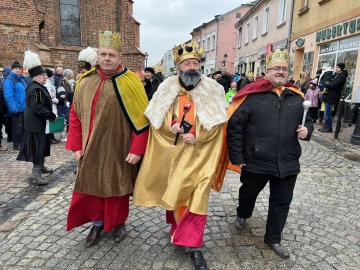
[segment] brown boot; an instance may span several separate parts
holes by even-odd
[[[103,225],[99,226],[94,226],[93,224],[92,230],[91,228],[90,232],[87,237],[86,240],[85,246],[88,248],[93,246],[97,244],[100,239],[100,234],[104,227]]]
[[[114,229],[113,237],[114,239],[115,244],[116,243],[120,242],[124,240],[126,236],[126,228],[125,223],[123,223],[119,225]]]
[[[33,167],[32,172],[28,179],[29,182],[38,184],[39,185],[44,185],[48,184],[48,181],[43,179],[41,176],[40,171],[41,165],[38,165],[34,164]]]

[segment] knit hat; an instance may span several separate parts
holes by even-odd
[[[22,68],[19,62],[18,61],[14,61],[12,65],[11,64],[11,69],[18,68]]]
[[[151,72],[154,76],[155,74],[155,70],[151,67],[147,67],[143,70],[146,72]]]
[[[69,77],[73,72],[73,71],[69,69],[65,69],[63,72],[63,77]]]
[[[24,62],[24,69],[25,67],[28,71],[31,77],[34,77],[42,74],[45,73],[41,65],[41,61],[40,60],[39,55],[30,51],[26,51],[25,53]]]
[[[345,69],[345,64],[343,63],[339,63],[335,66],[339,67],[342,71]]]
[[[50,69],[45,69],[45,71],[47,75],[48,78],[51,78],[53,76],[54,72]]]

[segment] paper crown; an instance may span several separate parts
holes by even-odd
[[[180,64],[183,61],[187,59],[196,59],[201,60],[201,54],[203,53],[203,49],[198,47],[200,46],[199,45],[193,41],[190,42],[186,44],[185,43],[178,46],[174,45],[173,52],[176,65]]]
[[[252,72],[248,72],[247,75],[248,77],[252,77],[253,78],[254,77],[254,73]]]
[[[287,50],[285,48],[284,50],[276,49],[275,52],[270,52],[266,59],[266,66],[268,67],[273,64],[278,63],[282,63],[289,64],[289,55]]]
[[[108,48],[114,49],[118,51],[121,51],[122,47],[122,39],[120,33],[114,32],[114,33],[110,31],[106,30],[107,31],[101,32],[100,30],[98,38],[99,40],[99,48],[103,47]]]

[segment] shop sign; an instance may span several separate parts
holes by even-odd
[[[331,42],[320,46],[320,54],[328,53],[330,52],[334,52],[338,50],[339,42],[337,41],[335,42]]]
[[[343,23],[341,24],[335,25],[326,29],[321,30],[316,33],[316,43],[320,42],[333,38],[340,37],[344,34],[345,35],[349,33],[355,33],[356,31],[360,31],[360,18],[356,19],[354,19]]]
[[[260,48],[258,51],[257,56],[258,54],[258,59],[265,58],[266,56],[266,47],[262,47],[264,48]]]

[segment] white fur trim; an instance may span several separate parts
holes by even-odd
[[[194,103],[196,110],[196,115],[198,118],[201,125],[207,130],[211,130],[213,126],[218,125],[227,121],[225,97],[225,93],[223,87],[214,80],[202,75],[201,77],[201,81],[193,90],[189,91]],[[180,93],[181,87],[178,82],[178,76],[171,76],[162,83],[160,84],[158,89],[155,93],[146,110],[145,114],[155,129],[159,129],[162,125],[168,111],[178,95]]]

